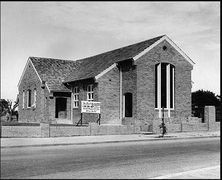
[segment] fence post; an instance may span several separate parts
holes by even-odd
[[[46,122],[42,122],[40,123],[41,137],[44,138],[50,137],[50,124]]]
[[[215,107],[216,106],[205,106],[204,110],[204,114],[205,122],[207,123],[208,127],[208,131],[213,130],[214,130],[214,127],[216,123],[214,122],[216,122]]]

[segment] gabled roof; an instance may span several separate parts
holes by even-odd
[[[90,57],[78,60],[77,62],[81,65],[77,72],[76,70],[72,70],[69,75],[65,78],[64,82],[70,82],[83,79],[92,78],[99,74],[103,71],[111,66],[115,63],[121,61],[133,58],[134,57],[157,41],[164,36],[160,36],[144,41],[131,45],[117,49],[100,54]]]
[[[50,91],[62,91],[67,92],[65,91],[70,91],[62,82],[67,75],[69,74],[71,70],[75,69],[78,73],[78,62],[70,60],[65,60],[49,58],[33,57],[28,58],[30,59],[34,66],[39,76],[42,81],[46,81],[48,87]]]
[[[97,79],[110,70],[115,67],[115,63],[125,60],[132,59],[135,61],[154,47],[161,42],[165,40],[171,44],[192,66],[194,63],[174,42],[165,35],[163,35],[144,41],[134,44],[103,53],[90,57],[74,61],[75,60],[65,60],[50,58],[34,57],[30,57],[28,61],[30,61],[34,68],[41,82],[42,80],[46,81],[46,85],[49,91],[56,91],[71,92],[64,84],[70,82],[91,78]],[[19,82],[20,83],[25,71],[26,67],[25,68]]]

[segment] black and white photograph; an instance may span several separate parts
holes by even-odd
[[[220,179],[220,125],[222,114],[220,80],[220,1],[1,1],[1,62],[0,119],[1,129],[1,179]]]

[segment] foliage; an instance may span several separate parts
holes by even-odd
[[[8,99],[7,100],[3,99],[0,99],[0,116],[5,116],[5,115],[7,116],[7,120],[11,121],[12,119],[12,115],[14,115],[18,116],[18,112],[15,110],[18,105],[19,101],[18,100],[18,96],[16,100],[16,102],[15,100],[13,107],[12,105],[12,101]]]
[[[1,116],[5,115],[7,111],[9,106],[8,101],[7,101],[4,99],[0,99],[0,116]]]
[[[193,116],[197,117],[202,118],[202,122],[204,122],[204,107],[209,105],[217,107],[216,108],[216,113],[217,113],[216,117],[216,121],[220,121],[218,120],[222,117],[220,115],[221,113],[221,96],[215,95],[216,94],[212,92],[207,90],[208,91],[200,90],[199,90],[192,93],[192,112]]]
[[[192,106],[193,108],[208,106],[206,105],[220,106],[221,104],[221,98],[220,96],[216,96],[215,93],[212,92],[207,90],[208,91],[201,90],[199,90],[192,93]]]

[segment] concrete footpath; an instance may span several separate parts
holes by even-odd
[[[186,132],[170,133],[166,134],[163,138],[158,136],[160,135],[158,134],[151,134],[145,133],[126,135],[110,135],[88,136],[81,136],[65,137],[61,137],[39,138],[1,138],[1,148],[5,148],[26,147],[51,146],[60,145],[81,145],[88,144],[109,143],[127,142],[144,141],[154,141],[163,140],[178,139],[197,138],[201,138],[220,137],[220,131],[201,131],[199,132]]]
[[[152,178],[153,179],[220,179],[220,165],[217,166],[209,167],[198,169],[182,172],[171,174],[160,176]]]

